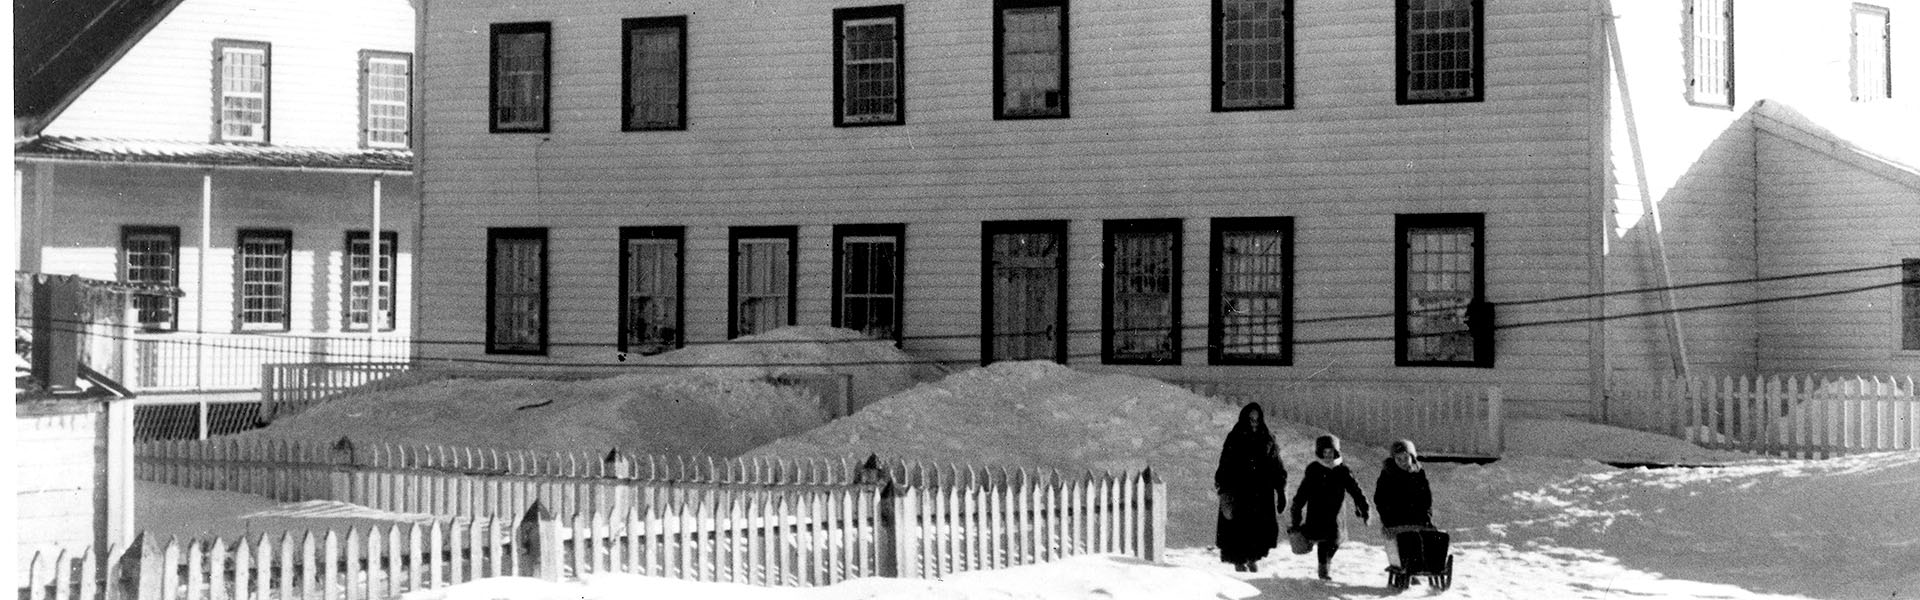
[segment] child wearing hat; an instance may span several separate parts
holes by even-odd
[[[1414,444],[1411,440],[1401,439],[1389,445],[1390,455],[1382,465],[1373,494],[1383,535],[1387,540],[1387,553],[1391,571],[1401,567],[1396,541],[1398,533],[1432,528],[1432,497],[1430,485]]]
[[[1297,530],[1316,545],[1318,564],[1318,578],[1330,581],[1329,569],[1331,560],[1345,537],[1341,514],[1347,496],[1355,502],[1355,514],[1364,522],[1369,519],[1369,505],[1350,470],[1342,461],[1339,438],[1325,434],[1315,440],[1315,461],[1306,466],[1303,478],[1296,491],[1292,504],[1292,530]]]

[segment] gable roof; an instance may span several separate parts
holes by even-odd
[[[175,8],[181,0],[16,0],[14,15],[15,136],[37,134]]]
[[[1907,186],[1920,190],[1920,146],[1909,138],[1911,130],[1899,125],[1900,120],[1911,117],[1903,107],[1889,106],[1884,110],[1856,105],[1850,114],[1817,111],[1818,119],[1776,100],[1761,100],[1751,110],[1757,128]]]

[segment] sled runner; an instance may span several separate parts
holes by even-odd
[[[1435,529],[1401,532],[1394,539],[1400,559],[1400,567],[1388,566],[1389,587],[1404,590],[1412,585],[1416,577],[1426,577],[1429,585],[1436,590],[1445,590],[1450,587],[1452,578],[1452,556],[1449,550],[1450,534]]]

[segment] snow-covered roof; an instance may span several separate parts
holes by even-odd
[[[70,137],[40,135],[16,141],[14,151],[19,160],[54,160],[199,166],[256,167],[302,169],[336,169],[399,172],[410,172],[412,168],[412,152],[405,150],[263,145],[220,144],[181,141]]]

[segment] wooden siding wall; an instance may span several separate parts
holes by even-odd
[[[96,504],[96,494],[104,468],[103,413],[96,402],[74,402],[69,409],[39,410],[20,406],[13,425],[15,453],[36,458],[32,463],[16,463],[16,568],[15,573],[21,572],[31,558],[31,549],[50,546],[85,547],[95,543],[96,526],[104,526],[104,507]]]
[[[1651,288],[1662,284],[1653,254],[1653,220],[1639,183],[1646,181],[1645,196],[1657,202],[1674,285],[1749,279],[1765,272],[1759,256],[1774,253],[1765,225],[1756,228],[1756,205],[1763,189],[1781,183],[1780,178],[1763,179],[1756,171],[1756,138],[1749,110],[1760,99],[1791,104],[1844,105],[1849,98],[1848,78],[1851,1],[1827,0],[1800,3],[1740,2],[1735,7],[1734,102],[1731,108],[1693,105],[1686,102],[1682,3],[1603,0],[1620,35],[1622,65],[1608,67],[1625,72],[1625,81],[1614,79],[1608,96],[1608,200],[1614,206],[1605,269],[1608,290]],[[1684,313],[1680,320],[1693,370],[1708,373],[1750,373],[1762,367],[1767,346],[1777,341],[1762,323],[1769,304]],[[1657,316],[1610,321],[1606,338],[1608,365],[1616,373],[1667,373],[1671,366],[1663,320]],[[1772,295],[1773,289],[1746,284],[1689,289],[1676,293],[1679,306],[1738,303]],[[1613,297],[1606,302],[1608,315],[1657,310],[1662,307],[1659,293]],[[1639,133],[1641,154],[1635,157],[1628,125],[1629,110]],[[1807,309],[1807,303],[1786,303],[1779,310]],[[1833,365],[1850,373],[1872,366]]]
[[[1500,383],[1515,403],[1585,403],[1590,329],[1582,323],[1501,331],[1498,369],[1395,368],[1390,318],[1301,325],[1299,339],[1378,337],[1379,341],[1298,346],[1295,368],[1205,367],[1208,218],[1244,216],[1295,216],[1297,319],[1392,312],[1395,213],[1473,212],[1486,214],[1487,294],[1495,302],[1591,292],[1589,259],[1599,250],[1601,226],[1592,208],[1590,1],[1486,2],[1486,102],[1401,106],[1394,104],[1393,5],[1357,1],[1296,3],[1296,109],[1215,114],[1208,109],[1210,1],[1076,0],[1070,8],[1071,119],[993,121],[990,4],[949,0],[910,3],[905,12],[906,126],[832,128],[831,9],[852,4],[821,0],[703,5],[689,18],[689,130],[620,133],[620,19],[689,13],[689,5],[655,0],[623,3],[571,0],[519,5],[446,0],[427,14],[422,87],[427,110],[421,262],[421,337],[468,342],[422,352],[479,355],[485,330],[485,228],[511,226],[550,227],[550,351],[542,361],[610,362],[614,353],[618,226],[686,225],[687,339],[710,342],[725,337],[727,226],[799,225],[798,322],[829,323],[830,230],[835,223],[906,222],[905,349],[965,367],[978,361],[980,222],[1003,219],[1070,219],[1068,311],[1074,331],[1095,332],[1099,326],[1101,219],[1180,218],[1184,223],[1183,367],[1126,368],[1137,373],[1194,379],[1305,378],[1338,381]],[[519,21],[553,22],[552,132],[542,134],[488,134],[488,26]],[[1499,314],[1503,323],[1586,317],[1587,303],[1522,305]],[[1097,332],[1073,337],[1071,365],[1098,364]]]
[[[411,52],[415,45],[414,12],[409,0],[342,0],[323,2],[284,2],[265,4],[243,0],[185,0],[46,129],[46,134],[133,139],[208,141],[212,133],[213,40],[219,38],[271,43],[270,140],[274,145],[357,147],[359,143],[359,50]]]
[[[1778,275],[1854,268],[1920,258],[1920,188],[1913,185],[1920,177],[1898,182],[1812,149],[1801,141],[1764,131],[1757,138],[1760,162],[1768,167],[1760,173],[1762,210],[1759,229],[1770,250],[1760,261],[1761,275]],[[1833,374],[1849,370],[1872,373],[1920,373],[1920,351],[1900,351],[1902,290],[1896,287],[1811,300],[1824,310],[1807,310],[1802,302],[1763,305],[1759,312],[1759,327],[1765,343],[1759,354],[1761,372]],[[1768,295],[1798,295],[1834,289],[1863,287],[1899,281],[1898,269],[1768,283]]]
[[[293,232],[292,332],[344,332],[345,238],[347,230],[367,231],[372,225],[372,174],[227,171],[213,174],[213,216],[204,288],[199,273],[202,170],[101,164],[41,164],[28,167],[35,175],[23,209],[23,244],[38,249],[29,265],[41,271],[117,281],[125,272],[120,257],[122,225],[174,226],[180,228],[178,284],[186,294],[179,303],[179,331],[201,329],[196,302],[206,301],[207,332],[233,332],[236,270],[234,252],[239,229],[284,229]],[[413,289],[414,230],[418,219],[417,194],[411,176],[383,177],[381,229],[400,233],[396,270],[397,322],[402,333],[408,328],[412,306],[405,300]]]

